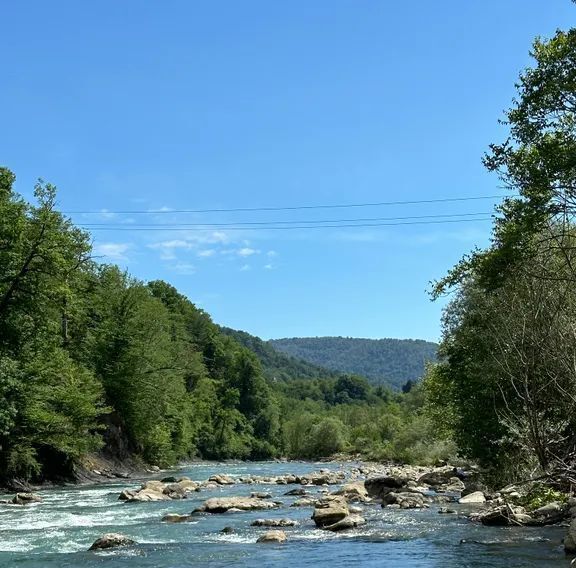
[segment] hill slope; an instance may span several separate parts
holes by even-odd
[[[224,334],[231,337],[243,346],[255,353],[260,360],[265,377],[271,380],[275,380],[327,378],[339,376],[339,372],[322,367],[284,353],[274,348],[270,343],[263,340],[246,332],[225,327],[220,326],[220,331]]]
[[[277,351],[322,367],[341,372],[355,373],[367,377],[373,384],[386,384],[399,389],[406,381],[419,379],[424,373],[425,362],[436,360],[437,344],[421,340],[378,339],[380,340],[337,337],[318,337],[314,338],[289,338],[268,341]]]

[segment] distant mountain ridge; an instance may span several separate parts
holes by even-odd
[[[338,371],[331,370],[294,357],[274,348],[270,343],[250,334],[246,332],[225,327],[219,326],[220,331],[224,334],[230,336],[243,346],[249,349],[256,354],[260,361],[263,370],[264,376],[270,380],[333,378],[340,376]]]
[[[426,363],[436,360],[438,344],[424,340],[404,339],[370,339],[339,337],[311,337],[307,338],[286,338],[267,341],[273,348],[282,353],[318,366],[342,373],[355,373],[367,378],[374,384],[384,384],[398,389],[409,380],[419,380],[423,375]]]

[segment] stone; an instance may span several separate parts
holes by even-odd
[[[224,513],[233,509],[240,511],[263,510],[277,508],[279,503],[272,501],[248,497],[219,497],[206,500],[201,507],[195,510],[195,512],[220,513]]]
[[[303,488],[295,488],[283,494],[286,496],[303,496],[307,494],[307,491]]]
[[[486,499],[484,493],[480,491],[475,491],[477,492],[470,493],[460,498],[458,501],[461,504],[482,504],[486,503]]]
[[[367,502],[371,501],[364,483],[365,482],[359,481],[357,482],[349,483],[344,485],[338,490],[333,494],[344,496],[348,502]]]
[[[371,497],[381,498],[385,495],[397,489],[404,487],[408,481],[409,478],[397,476],[382,476],[380,477],[375,477],[367,479],[364,483],[367,494]]]
[[[450,509],[446,507],[441,507],[438,511],[439,514],[456,514],[456,511],[452,509]]]
[[[161,518],[163,522],[174,523],[179,523],[188,521],[191,517],[191,515],[169,514],[168,514]]]
[[[95,541],[88,550],[100,550],[124,546],[129,546],[135,544],[135,541],[124,535],[116,533],[109,533],[104,535]]]
[[[278,530],[272,530],[267,532],[258,538],[257,543],[281,544],[287,541],[287,537],[284,531]]]
[[[293,502],[290,506],[291,507],[315,507],[319,500],[315,498],[307,497],[303,497],[305,498],[298,499]]]
[[[453,477],[449,480],[448,484],[443,487],[444,491],[453,492],[461,492],[466,489],[464,482],[457,477]]]
[[[323,527],[337,523],[349,515],[349,511],[347,503],[344,497],[338,496],[327,497],[319,501],[316,505],[312,517],[317,527],[323,528]]]
[[[260,526],[269,527],[284,527],[295,526],[298,524],[297,521],[285,518],[281,518],[279,519],[257,519],[251,523],[251,526],[255,526],[262,527]]]
[[[223,474],[212,475],[207,481],[211,482],[215,483],[219,485],[233,485],[237,482],[231,477]]]
[[[42,498],[36,494],[30,493],[17,493],[12,500],[12,504],[24,505],[36,502],[41,502]]]
[[[400,508],[404,509],[423,508],[428,506],[427,501],[421,493],[405,492],[396,493],[392,492],[387,495],[384,498],[382,506],[389,505],[399,505]]]
[[[430,471],[424,474],[418,478],[418,484],[425,484],[431,486],[438,486],[450,483],[450,479],[454,476],[454,468],[446,467]]]
[[[569,526],[567,534],[564,540],[564,549],[566,553],[571,554],[576,554],[576,518],[573,518]]]
[[[266,492],[252,492],[250,496],[253,498],[263,499],[267,499],[271,498],[271,494]]]
[[[331,525],[325,526],[323,528],[330,531],[337,532],[344,530],[346,530],[360,526],[366,523],[366,520],[361,516],[357,514],[352,514],[345,517],[341,520]]]
[[[231,534],[236,532],[234,528],[230,526],[225,526],[220,532],[224,534]]]

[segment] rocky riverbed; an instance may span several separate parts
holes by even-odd
[[[12,494],[0,508],[0,564],[38,568],[42,566],[99,566],[104,554],[110,567],[123,566],[303,566],[323,564],[380,566],[384,557],[390,566],[525,566],[570,565],[561,542],[569,527],[550,524],[569,519],[571,504],[560,503],[538,512],[528,512],[512,505],[505,492],[491,494],[479,485],[474,472],[444,468],[390,467],[375,464],[343,463],[318,464],[269,462],[260,464],[193,464],[174,472],[159,472],[147,480],[123,480],[105,485],[44,490],[36,498],[20,495],[16,505]],[[498,523],[487,521],[489,514],[498,518]],[[518,488],[506,488],[509,496]]]

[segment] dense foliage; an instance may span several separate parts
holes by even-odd
[[[312,364],[304,360],[286,354],[274,348],[269,341],[265,341],[244,331],[235,330],[225,327],[220,327],[220,330],[226,335],[233,337],[236,341],[256,354],[260,361],[263,371],[265,377],[273,381],[278,380],[285,380],[293,378],[318,378],[337,377],[339,373],[317,365]]]
[[[380,340],[338,337],[317,337],[315,338],[295,338],[271,340],[270,344],[277,350],[310,363],[336,371],[347,373],[354,373],[367,377],[373,384],[390,386],[399,390],[408,380],[416,381],[423,376],[426,363],[436,360],[437,344],[421,340],[378,339]]]
[[[576,293],[576,231],[573,218],[576,211],[576,30],[558,33],[548,41],[536,40],[533,52],[536,65],[522,74],[518,86],[518,97],[507,116],[511,136],[504,143],[493,145],[485,161],[514,192],[498,209],[491,247],[464,258],[435,288],[435,295],[454,289],[455,296],[445,311],[443,340],[440,347],[441,363],[431,368],[425,383],[431,415],[450,432],[462,451],[504,477],[547,476],[573,483],[576,477]]]
[[[97,264],[91,257],[90,237],[55,210],[56,188],[40,181],[36,187],[34,205],[25,202],[12,190],[14,175],[8,170],[0,167],[0,482],[11,478],[40,479],[71,476],[80,458],[96,450],[118,459],[135,456],[149,463],[167,465],[192,456],[214,459],[263,459],[283,454],[295,457],[323,457],[339,451],[355,451],[405,459],[432,456],[429,446],[413,449],[416,432],[431,441],[429,423],[419,410],[417,388],[406,395],[393,395],[383,387],[374,388],[363,378],[330,372],[279,354],[260,339],[226,329],[226,334],[205,314],[165,281],[141,282],[115,266]],[[259,358],[265,361],[269,375],[265,377]]]

